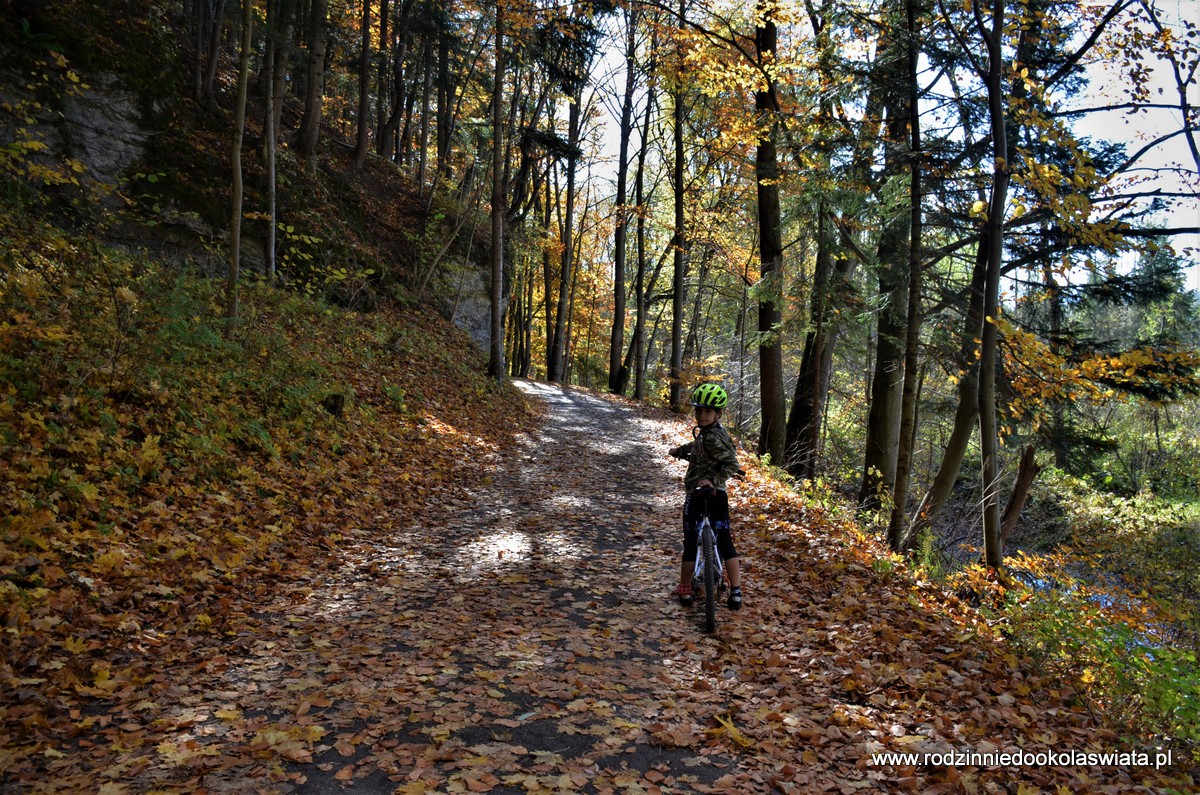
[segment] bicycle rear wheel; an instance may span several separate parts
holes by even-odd
[[[718,567],[715,546],[715,537],[708,519],[704,518],[702,522],[700,531],[703,560],[703,582],[705,606],[705,631],[709,633],[715,632],[716,624],[716,608],[718,584]]]

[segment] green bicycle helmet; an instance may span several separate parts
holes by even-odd
[[[707,383],[696,386],[691,396],[691,405],[697,407],[705,407],[720,410],[727,406],[728,398],[726,390],[717,384]]]

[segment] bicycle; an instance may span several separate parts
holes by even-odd
[[[712,525],[708,509],[708,497],[716,493],[714,489],[707,487],[695,489],[693,500],[701,499],[702,510],[697,525],[697,554],[693,574],[693,588],[698,582],[703,589],[705,612],[705,632],[712,634],[716,628],[716,605],[719,592],[726,589],[725,567],[717,548],[716,532]]]

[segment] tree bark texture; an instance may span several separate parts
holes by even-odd
[[[980,366],[979,413],[981,457],[982,503],[984,536],[984,561],[987,566],[999,570],[1003,568],[1003,542],[998,488],[999,480],[999,441],[996,398],[999,335],[998,328],[1000,278],[1003,262],[1003,228],[1010,174],[1008,159],[1002,38],[1004,34],[1005,0],[992,0],[990,28],[980,12],[976,14],[981,35],[986,45],[988,61],[985,75],[993,148],[993,176],[987,215],[987,258],[984,299],[985,322],[983,327]]]
[[[677,53],[678,61],[678,75],[673,97],[674,103],[672,123],[674,152],[673,177],[674,201],[674,224],[673,253],[674,269],[672,299],[671,353],[669,378],[670,406],[675,412],[681,412],[684,406],[682,318],[684,301],[686,256],[684,161],[684,63],[682,51]],[[685,26],[686,0],[680,0],[678,21],[681,29]]]
[[[761,455],[769,455],[772,463],[783,464],[786,439],[786,412],[780,328],[782,320],[780,288],[782,283],[783,253],[778,161],[775,137],[778,128],[773,116],[778,112],[774,79],[769,77],[765,89],[756,92],[756,107],[762,128],[756,150],[757,217],[759,230],[761,286],[758,309],[761,421],[758,450]],[[777,28],[774,18],[774,4],[764,0],[758,0],[758,15],[762,25],[756,27],[756,49],[760,65],[768,68],[773,66],[777,45]]]
[[[613,289],[614,304],[609,356],[609,391],[623,394],[628,377],[628,371],[623,364],[624,341],[626,317],[626,296],[625,273],[629,219],[627,204],[627,177],[634,97],[636,85],[636,33],[637,17],[636,6],[626,12],[627,31],[626,54],[626,81],[619,130],[619,148],[617,164],[616,219],[614,234],[614,266]]]
[[[315,157],[320,135],[323,111],[324,77],[328,35],[327,20],[328,0],[311,0],[310,33],[306,83],[305,107],[300,126],[298,141],[298,156],[309,163],[310,167],[315,167]]]
[[[353,171],[359,171],[364,166],[368,153],[370,125],[370,112],[371,40],[371,0],[362,0],[361,37],[359,72],[359,91],[357,111],[357,131],[356,146],[353,158]],[[382,0],[382,4],[386,4],[386,0]]]
[[[491,114],[493,143],[492,154],[491,238],[491,306],[489,375],[501,384],[505,381],[503,306],[504,253],[506,198],[504,127],[504,114],[503,110],[505,69],[504,46],[505,26],[505,1],[501,0],[496,9],[495,48],[495,70]]]
[[[904,356],[907,326],[910,225],[909,206],[884,208],[886,216],[877,251],[879,292],[882,303],[877,320],[876,349],[859,505],[863,511],[879,511],[885,499],[890,501],[894,490],[899,442]],[[886,124],[884,138],[885,174],[899,174],[909,167],[908,95],[905,86],[908,60],[902,36],[893,28],[883,33],[878,79],[881,83]]]
[[[567,341],[566,324],[569,307],[570,285],[572,281],[575,251],[574,240],[574,223],[578,158],[577,154],[581,122],[581,94],[577,93],[569,108],[568,132],[570,151],[567,160],[567,181],[563,223],[561,270],[553,336],[548,358],[547,379],[552,382],[563,380],[566,365],[565,358]]]
[[[892,498],[892,510],[888,527],[888,540],[892,549],[898,551],[905,545],[907,506],[916,435],[919,370],[919,339],[922,321],[921,305],[922,273],[921,237],[922,227],[921,145],[918,98],[918,65],[916,0],[905,0],[906,12],[907,111],[910,137],[909,154],[910,180],[907,319],[896,475]]]

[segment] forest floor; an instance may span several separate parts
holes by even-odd
[[[521,388],[544,406],[540,426],[523,430],[510,450],[461,450],[467,475],[424,506],[382,509],[372,523],[349,529],[325,566],[284,568],[265,602],[256,590],[226,595],[225,612],[240,617],[219,634],[191,635],[153,649],[156,671],[142,687],[123,689],[67,717],[86,729],[12,765],[4,784],[11,792],[408,793],[439,792],[550,793],[1078,792],[1107,793],[1189,791],[1194,782],[1179,768],[1135,764],[1000,765],[872,764],[876,752],[1137,752],[1094,721],[1062,683],[1041,681],[1009,653],[974,611],[894,566],[852,526],[806,506],[747,461],[750,477],[730,486],[735,529],[745,564],[746,607],[737,613],[721,608],[716,634],[702,633],[699,608],[681,608],[671,596],[678,570],[682,466],[665,452],[689,436],[683,420],[582,391],[522,382]],[[363,489],[404,488],[398,483],[363,483]]]

